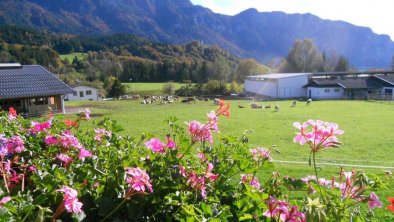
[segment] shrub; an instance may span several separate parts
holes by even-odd
[[[220,101],[218,110],[207,113],[207,122],[190,121],[185,125],[178,125],[176,117],[171,117],[166,120],[169,128],[164,139],[143,133],[140,137],[118,136],[119,124],[107,118],[100,120],[91,120],[89,110],[85,110],[73,119],[49,115],[39,122],[30,122],[17,115],[13,109],[8,113],[0,113],[0,174],[0,221],[44,221],[48,220],[77,221],[168,221],[172,220],[185,221],[239,221],[243,220],[256,221],[326,221],[362,220],[373,217],[368,208],[359,206],[367,203],[370,209],[383,206],[373,191],[382,186],[381,181],[368,178],[362,171],[341,172],[340,176],[327,180],[319,177],[316,168],[315,156],[322,150],[340,146],[337,136],[343,133],[336,124],[319,121],[310,121],[293,124],[299,130],[293,142],[307,144],[311,150],[311,162],[315,167],[315,175],[302,178],[282,177],[277,171],[263,179],[261,172],[272,170],[271,148],[248,148],[248,131],[239,138],[221,135],[217,141],[213,141],[213,134],[218,131],[219,116],[229,117],[229,104]],[[89,127],[81,128],[85,121],[92,121]]]

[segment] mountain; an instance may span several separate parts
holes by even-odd
[[[345,22],[325,20],[311,14],[288,14],[280,12],[259,12],[254,9],[250,9],[233,16],[229,16],[215,13],[206,8],[194,5],[188,0],[2,0],[0,4],[0,24],[15,24],[40,28],[55,32],[89,35],[101,35],[117,33],[130,33],[166,43],[182,43],[197,39],[207,44],[216,44],[241,57],[254,57],[262,61],[267,61],[272,58],[286,56],[296,38],[312,38],[320,49],[328,54],[343,55],[348,58],[351,64],[358,68],[388,68],[391,63],[391,58],[394,53],[394,42],[386,35],[377,35],[370,28],[356,26]]]

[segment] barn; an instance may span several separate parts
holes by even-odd
[[[74,92],[66,95],[65,98],[66,101],[73,101],[92,100],[97,100],[101,99],[100,93],[98,89],[93,87],[80,85],[78,86],[73,87]]]
[[[307,94],[306,88],[304,86],[308,84],[309,80],[313,73],[278,73],[276,74],[268,74],[264,75],[248,76],[245,80],[244,84],[244,88],[246,93],[250,93],[262,96],[267,98],[274,99],[283,99],[305,97]]]

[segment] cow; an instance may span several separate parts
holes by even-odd
[[[280,111],[280,106],[279,105],[275,105],[275,110],[276,112]]]
[[[298,102],[294,101],[293,100],[291,107],[296,107],[296,103]]]
[[[306,103],[307,106],[311,105],[312,99],[311,98],[307,100]]]

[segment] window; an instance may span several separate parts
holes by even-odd
[[[76,91],[74,91],[73,94],[73,96],[77,96],[78,95]]]
[[[82,91],[80,91],[79,94],[80,97],[84,97],[84,92]]]
[[[92,91],[91,90],[87,90],[86,93],[86,95],[92,95]]]
[[[385,94],[388,95],[392,95],[393,93],[393,89],[387,89],[386,87],[385,92]]]
[[[331,89],[325,89],[324,92],[326,92],[326,93],[331,91],[329,90]]]
[[[334,89],[334,92],[340,92],[340,89]]]

